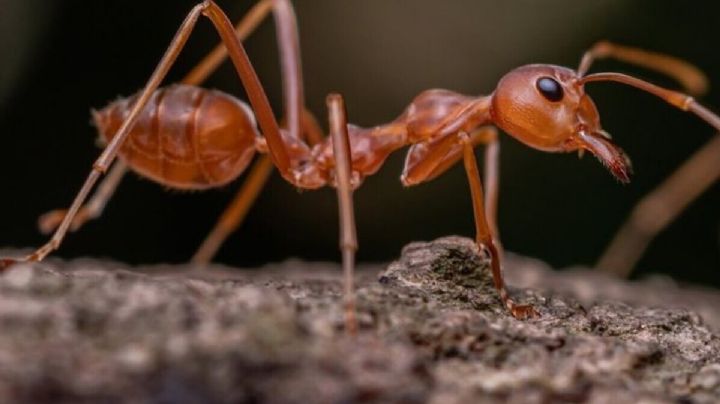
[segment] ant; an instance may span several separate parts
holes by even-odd
[[[24,261],[39,261],[58,248],[67,232],[98,216],[128,168],[167,187],[200,190],[226,185],[246,170],[256,152],[263,154],[252,168],[247,181],[192,260],[207,264],[228,233],[238,226],[275,165],[284,179],[300,189],[315,189],[326,186],[336,186],[340,213],[340,245],[344,277],[345,327],[350,334],[356,332],[353,274],[357,242],[351,194],[366,177],[377,172],[390,153],[409,145],[401,182],[408,187],[436,178],[462,160],[468,178],[475,220],[477,245],[490,252],[493,281],[502,302],[514,318],[523,319],[540,315],[531,305],[516,303],[508,294],[501,271],[502,248],[498,236],[496,218],[498,194],[498,127],[530,147],[547,152],[592,152],[620,182],[627,183],[632,170],[630,160],[601,127],[598,111],[583,87],[588,83],[602,81],[618,82],[651,93],[675,107],[693,113],[720,131],[720,119],[689,96],[621,73],[586,74],[595,59],[611,57],[669,74],[691,90],[703,86],[703,75],[682,60],[602,41],[584,55],[577,70],[551,65],[534,64],[516,68],[501,78],[495,90],[489,95],[469,96],[438,89],[424,91],[392,122],[369,128],[348,124],[343,98],[338,94],[327,95],[329,137],[323,137],[317,121],[305,109],[295,17],[289,0],[260,0],[235,28],[213,0],[205,0],[191,9],[143,90],[93,113],[94,120],[106,145],[69,209],[50,212],[40,218],[41,230],[56,231],[48,243],[21,259],[0,258],[0,268]],[[275,17],[283,80],[285,124],[279,124],[241,41],[271,12]],[[175,61],[201,16],[209,18],[223,42],[180,83],[160,89],[160,83]],[[197,87],[228,54],[246,90],[250,105],[222,92]],[[486,147],[484,181],[479,174],[474,148],[481,145]],[[111,170],[92,198],[85,203],[97,180]]]

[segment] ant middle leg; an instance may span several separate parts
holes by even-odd
[[[215,225],[193,256],[191,261],[200,265],[208,264],[212,259],[230,234],[237,230],[242,224],[250,209],[255,202],[272,172],[273,166],[270,158],[266,155],[261,155],[254,164],[239,191],[218,219]],[[302,112],[302,138],[306,138],[311,146],[322,141],[324,136],[316,120],[308,110]]]
[[[224,211],[211,231],[205,239],[191,259],[193,263],[204,265],[210,262],[229,235],[235,231],[241,224],[272,173],[273,167],[272,162],[268,156],[264,155],[258,158],[238,192],[233,200]]]
[[[343,98],[338,94],[329,94],[326,100],[328,111],[329,128],[333,143],[333,154],[335,158],[335,180],[339,209],[340,233],[340,248],[342,255],[344,294],[345,328],[348,334],[352,335],[356,334],[357,330],[354,284],[354,276],[355,254],[358,248],[357,236],[352,195],[353,189],[351,178],[351,167],[352,159],[348,131],[347,116]]]

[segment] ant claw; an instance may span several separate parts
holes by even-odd
[[[531,305],[520,305],[512,304],[509,308],[511,313],[513,317],[519,320],[523,320],[540,317],[540,313]]]
[[[8,268],[19,261],[12,259],[0,258],[0,271],[2,271]]]

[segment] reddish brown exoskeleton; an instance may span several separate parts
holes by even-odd
[[[67,231],[80,227],[87,220],[97,216],[128,168],[159,183],[180,189],[203,189],[221,186],[238,177],[247,167],[256,152],[267,154],[258,160],[245,185],[193,259],[198,262],[208,262],[228,233],[238,226],[274,165],[289,184],[309,190],[331,185],[338,189],[341,223],[341,245],[345,281],[346,329],[355,332],[353,285],[354,254],[357,248],[351,193],[366,176],[376,173],[391,152],[410,145],[401,180],[406,187],[434,179],[462,159],[468,177],[474,210],[477,243],[489,251],[494,282],[503,303],[516,319],[538,315],[533,306],[514,303],[506,290],[501,271],[501,251],[496,223],[498,188],[498,127],[531,147],[548,152],[592,152],[621,182],[628,182],[631,169],[629,160],[601,127],[598,112],[583,86],[592,81],[616,81],[650,92],[678,108],[694,113],[720,130],[720,119],[685,95],[618,73],[585,74],[595,57],[613,57],[660,70],[686,82],[700,77],[687,64],[669,57],[604,43],[586,54],[578,71],[551,65],[531,65],[518,68],[503,76],[493,94],[475,97],[444,90],[429,90],[419,94],[397,119],[369,129],[347,124],[343,100],[339,94],[328,95],[330,137],[323,138],[313,117],[305,112],[294,15],[288,0],[261,0],[234,30],[226,16],[214,2],[206,0],[191,10],[144,89],[138,95],[116,102],[95,114],[95,121],[107,145],[69,209],[51,212],[40,219],[41,229],[55,232],[51,240],[26,258],[0,260],[0,267],[19,261],[39,261],[58,248]],[[282,63],[286,125],[280,126],[240,41],[271,11],[275,16]],[[201,15],[207,16],[220,34],[224,47],[214,52],[180,84],[160,89],[160,83],[175,60]],[[196,87],[222,60],[227,50],[250,100],[250,106],[227,94]],[[474,152],[477,145],[486,145],[485,169],[487,193],[483,188]],[[107,171],[119,155],[120,159],[88,204],[84,203],[99,177]]]

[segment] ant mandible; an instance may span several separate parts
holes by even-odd
[[[193,259],[197,262],[208,262],[227,234],[239,224],[274,165],[285,180],[299,188],[314,189],[329,185],[337,188],[340,212],[340,242],[344,275],[345,322],[348,333],[356,332],[353,281],[354,259],[357,245],[351,193],[365,177],[376,172],[390,153],[410,144],[401,180],[406,187],[434,179],[462,159],[469,183],[475,220],[477,244],[489,250],[494,284],[503,303],[514,317],[521,319],[539,315],[532,306],[515,303],[509,296],[501,273],[501,250],[496,223],[498,188],[498,132],[492,124],[529,146],[547,152],[592,152],[620,182],[628,182],[631,169],[630,160],[601,127],[598,111],[583,87],[587,82],[612,81],[630,85],[659,97],[673,106],[695,114],[720,131],[720,119],[689,96],[619,73],[585,74],[597,57],[612,57],[670,74],[691,89],[704,79],[694,68],[675,58],[603,42],[586,53],[577,71],[553,65],[530,65],[517,68],[502,77],[492,95],[474,97],[437,89],[421,92],[395,121],[367,129],[348,124],[343,99],[338,93],[327,96],[330,137],[323,138],[315,120],[305,111],[295,16],[288,0],[260,0],[234,29],[224,12],[211,0],[203,1],[190,11],[143,90],[133,97],[116,101],[94,115],[94,121],[107,144],[69,209],[50,212],[39,219],[42,230],[55,232],[50,241],[25,258],[0,258],[0,269],[22,261],[39,261],[58,248],[66,233],[98,215],[128,168],[163,185],[181,189],[205,189],[225,185],[245,171],[256,151],[265,154],[255,164],[245,184]],[[286,124],[280,127],[241,41],[272,11],[275,17],[282,68]],[[179,84],[160,89],[160,83],[176,59],[202,14],[211,20],[223,42]],[[247,93],[252,108],[230,95],[197,87],[225,57],[227,51]],[[486,146],[485,171],[486,194],[478,170],[473,147]],[[116,163],[91,200],[84,203],[98,179]]]

